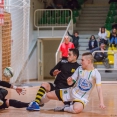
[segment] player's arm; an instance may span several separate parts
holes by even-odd
[[[10,88],[16,90],[16,91],[19,95],[22,94],[24,95],[26,91],[25,88],[21,88],[13,85],[5,81],[0,81],[0,86],[7,87],[5,88]]]
[[[101,85],[97,85],[96,88],[97,86],[97,90],[100,102],[100,108],[104,109],[105,107],[103,99],[102,90],[102,89]]]
[[[61,65],[61,60],[54,68],[50,70],[50,74],[51,76],[55,76],[62,71],[60,71]]]
[[[102,91],[101,82],[101,76],[99,72],[97,70],[96,73],[96,85],[99,98],[100,102],[100,108],[104,109],[105,107],[103,99]]]
[[[68,85],[73,85],[71,84],[75,83],[78,78],[79,74],[78,71],[79,73],[79,66],[70,78],[69,76],[67,80]]]
[[[0,86],[6,87],[7,88],[11,88],[13,86],[11,84],[5,81],[0,81]]]

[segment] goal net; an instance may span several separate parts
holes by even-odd
[[[4,0],[4,24],[2,27],[2,31],[1,35],[2,39],[2,71],[5,67],[10,66],[14,69],[14,75],[9,82],[14,83],[17,81],[25,80],[23,78],[28,79],[28,74],[27,65],[29,53],[28,54],[29,48],[29,22],[30,16],[29,18],[30,12],[30,0]],[[2,80],[5,80],[4,76],[2,76]]]

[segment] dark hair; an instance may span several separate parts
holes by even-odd
[[[77,60],[79,56],[79,50],[77,49],[69,49],[69,51],[72,51],[74,56],[77,56]]]
[[[93,35],[92,35],[91,35],[90,40],[92,39],[92,36],[94,37],[94,39],[96,39],[94,35]]]
[[[74,34],[76,33],[79,34],[78,31],[75,31]]]
[[[101,32],[102,34],[102,29],[106,30],[105,29],[104,25],[102,28],[101,26]]]

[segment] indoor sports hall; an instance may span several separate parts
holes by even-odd
[[[0,0],[0,113],[0,117],[52,117],[116,117],[117,115],[117,49],[117,0]],[[68,61],[62,59],[60,50],[61,46],[64,42],[66,37],[68,37],[70,42],[74,44],[73,37],[74,39],[75,32],[77,32],[79,40],[78,41],[79,44],[77,50],[79,50],[79,56],[76,63],[82,64],[83,59],[82,53],[91,52],[95,60],[95,55],[101,51],[107,55],[106,58],[108,65],[103,61],[94,61],[94,66],[99,72],[101,76],[101,85],[102,91],[101,93],[97,93],[98,89],[97,84],[94,88],[91,94],[88,99],[89,102],[85,105],[80,101],[75,102],[82,104],[83,109],[82,112],[76,113],[71,112],[65,111],[65,107],[62,111],[54,111],[58,107],[64,107],[64,103],[61,101],[55,100],[51,100],[42,106],[40,104],[40,110],[35,110],[29,111],[27,107],[17,108],[10,105],[8,108],[1,108],[1,106],[5,103],[1,97],[1,89],[5,89],[8,93],[5,97],[5,99],[14,99],[25,103],[29,103],[36,100],[37,96],[40,100],[40,98],[37,94],[42,86],[43,82],[49,83],[49,86],[54,83],[58,75],[52,76],[50,72],[59,62],[63,60],[66,65]],[[101,45],[99,41],[103,38],[109,43],[104,45],[104,50],[100,49],[92,52],[89,47],[89,43],[92,34],[97,42],[97,47],[101,49]],[[103,33],[100,28],[104,28],[106,36],[104,38],[99,35],[99,32]],[[3,87],[2,81],[11,84],[9,88]],[[100,107],[100,100],[104,101],[104,107],[102,110]],[[16,92],[18,87],[23,89],[20,95]],[[84,82],[84,86],[90,86],[90,84]],[[99,99],[102,92],[103,99]],[[83,91],[86,89],[81,85]],[[63,80],[59,80],[60,85]],[[46,92],[50,92],[48,88],[47,88]],[[114,41],[111,40],[114,35]],[[66,67],[64,68],[67,70],[70,68]],[[98,77],[95,73],[95,77],[99,78]],[[24,95],[21,94],[24,90]],[[67,51],[71,49],[68,47]],[[63,71],[59,71],[60,73]],[[86,92],[84,92],[84,96]],[[60,96],[61,98],[61,91]]]

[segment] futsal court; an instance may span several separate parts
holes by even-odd
[[[91,35],[95,35],[96,39],[98,39],[99,28],[104,25],[108,31],[108,32],[112,30],[112,25],[117,23],[117,10],[117,4],[112,5],[107,3],[108,0],[86,0],[78,0],[82,8],[77,10],[65,9],[45,9],[45,6],[49,0],[0,0],[0,22],[0,81],[5,81],[17,86],[24,87],[26,88],[26,95],[18,95],[15,90],[11,89],[7,89],[8,93],[6,99],[15,99],[24,102],[29,102],[34,101],[37,92],[42,82],[54,82],[55,77],[51,77],[49,73],[52,68],[59,62],[60,58],[60,54],[59,52],[60,46],[63,42],[66,35],[68,35],[67,30],[72,35],[75,29],[79,32],[79,45],[80,43],[79,52],[79,57],[77,61],[79,64],[83,53],[88,51],[86,49],[88,46],[89,39]],[[54,108],[61,106],[63,106],[63,103],[59,101],[51,100],[42,107],[40,107],[40,111],[27,111],[26,108],[18,108],[10,107],[6,109],[0,110],[0,117],[117,117],[117,48],[113,46],[106,50],[108,57],[110,66],[109,70],[105,68],[102,62],[96,62],[95,66],[99,71],[102,77],[102,87],[104,102],[106,109],[99,109],[99,101],[96,86],[93,91],[89,97],[89,101],[82,112],[78,114],[74,114],[66,112],[54,112]],[[11,78],[5,77],[4,70],[7,67],[11,67],[13,70],[13,77]],[[110,14],[112,9],[114,11]]]
[[[117,84],[108,84],[103,83],[102,86],[103,91],[104,101],[106,108],[103,110],[99,108],[99,101],[96,88],[95,87],[89,99],[89,102],[84,109],[80,114],[73,114],[65,112],[54,112],[53,108],[64,105],[61,103],[63,102],[52,100],[51,100],[42,107],[41,106],[40,111],[32,111],[30,112],[26,110],[26,108],[17,109],[12,107],[8,107],[10,108],[4,110],[0,110],[0,117],[33,117],[31,116],[40,117],[79,117],[77,116],[82,117],[116,117],[117,115],[117,99],[116,92]],[[29,102],[34,100],[39,87],[37,86],[33,86],[35,87],[26,87],[26,93],[23,97],[22,95],[20,96],[13,90],[9,90],[8,89],[9,93],[7,97],[8,98],[15,99],[26,102]]]

